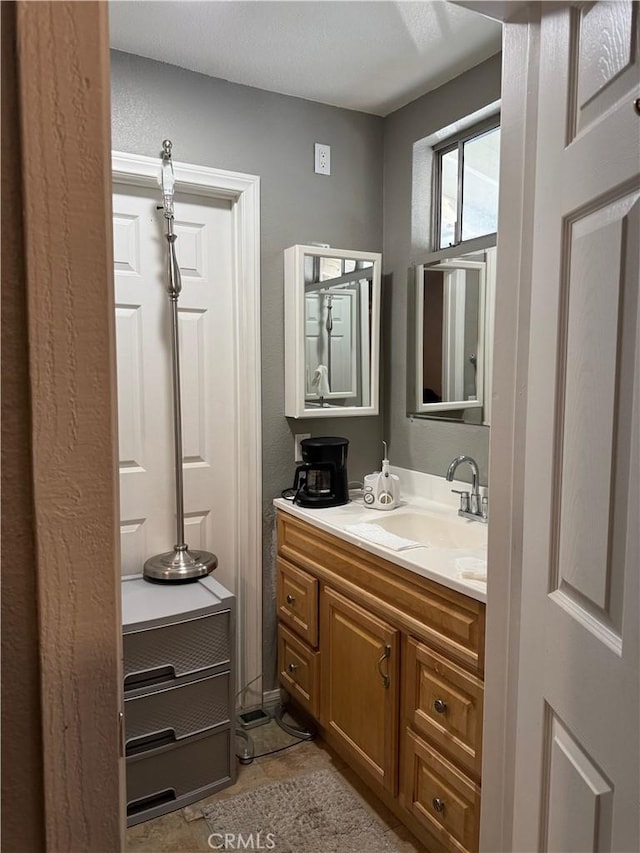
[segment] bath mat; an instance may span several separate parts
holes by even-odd
[[[275,853],[392,853],[398,853],[398,849],[384,834],[385,828],[365,807],[334,771],[327,769],[273,783],[206,806],[202,811],[219,850],[238,849],[239,835],[245,844],[252,836],[255,849],[260,842],[262,849],[271,849]],[[224,840],[225,833],[229,833],[227,847]]]

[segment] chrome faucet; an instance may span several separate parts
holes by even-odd
[[[446,474],[447,481],[451,482],[459,465],[463,463],[469,463],[472,473],[472,479],[471,492],[464,490],[451,490],[460,495],[460,506],[458,516],[487,523],[488,519],[488,497],[479,495],[479,470],[476,461],[468,455],[459,455],[451,461]]]

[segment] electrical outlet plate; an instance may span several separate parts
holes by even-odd
[[[315,174],[331,175],[330,166],[330,146],[325,144],[315,143],[314,149],[315,155]]]
[[[302,458],[300,442],[303,440],[311,437],[311,434],[295,434],[295,439],[294,462],[303,462]]]

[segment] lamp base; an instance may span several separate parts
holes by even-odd
[[[181,582],[198,579],[211,573],[218,566],[218,559],[214,554],[204,551],[190,552],[187,545],[179,546],[175,545],[172,551],[150,557],[144,564],[143,573],[144,577],[153,581],[170,582]]]

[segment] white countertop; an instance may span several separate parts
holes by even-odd
[[[449,483],[443,478],[392,467],[392,472],[400,475],[401,505],[387,513],[366,507],[359,492],[352,492],[352,498],[347,505],[322,509],[311,509],[298,506],[283,498],[274,499],[276,508],[311,524],[370,553],[481,602],[486,602],[486,583],[461,577],[460,558],[473,558],[487,561],[487,525],[457,516],[458,496],[450,493],[452,488],[469,488],[468,484],[456,482]],[[360,538],[344,527],[362,522],[377,523],[385,518],[416,513],[424,514],[435,520],[442,520],[444,525],[473,525],[474,548],[442,548],[429,545],[398,551]]]

